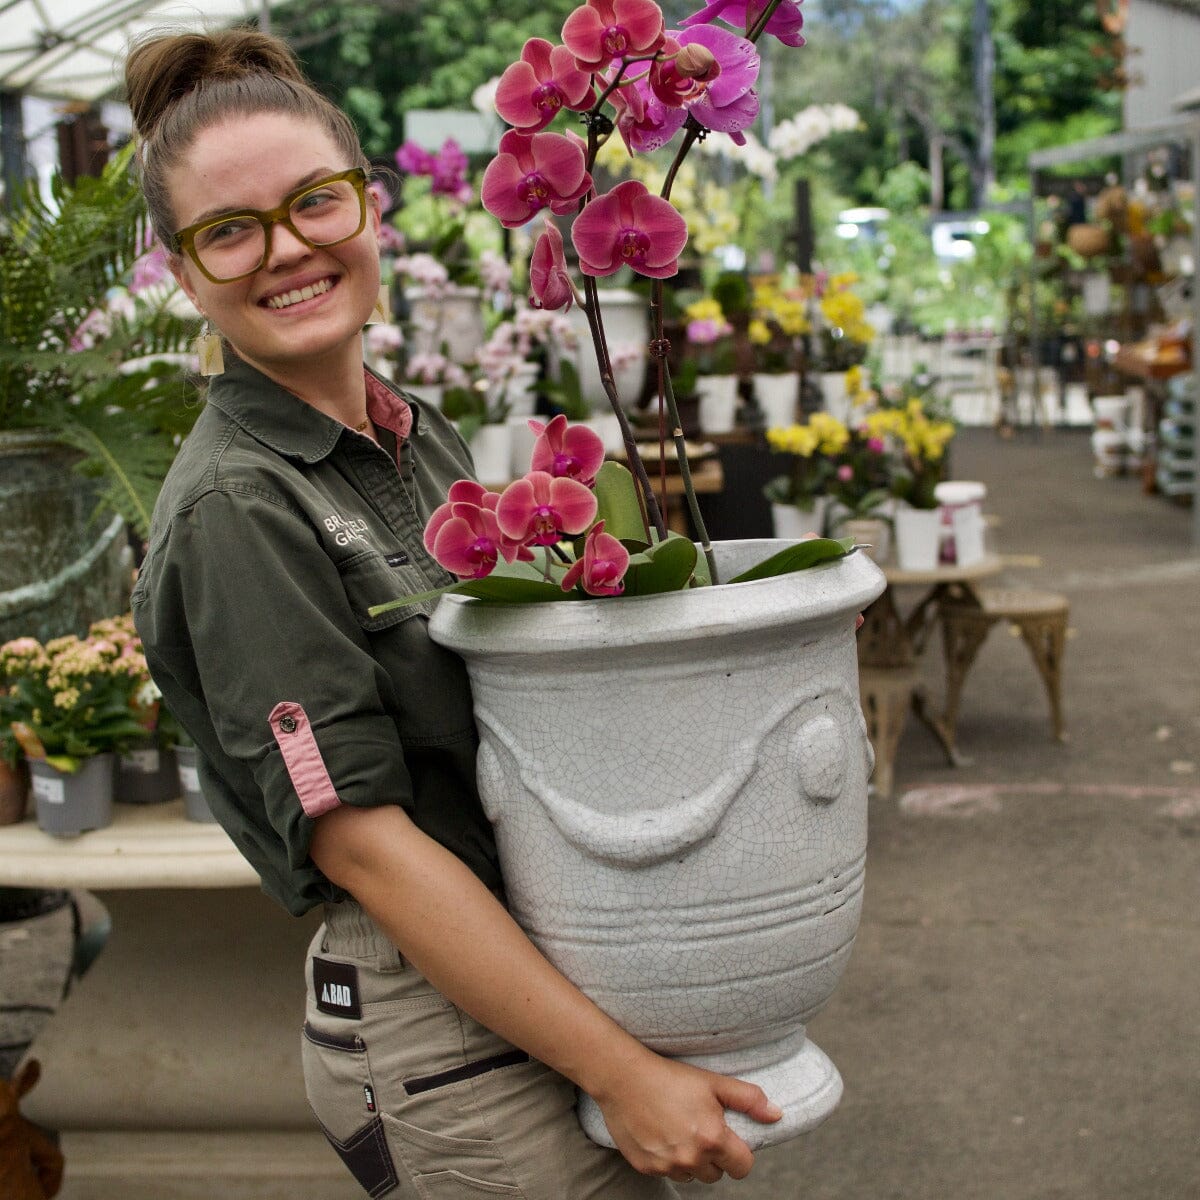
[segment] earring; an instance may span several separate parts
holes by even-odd
[[[389,324],[392,319],[390,289],[389,284],[381,283],[377,299],[367,324]]]
[[[213,330],[207,319],[201,332],[195,341],[194,348],[199,360],[199,374],[204,377],[210,377],[223,375],[225,368],[221,335]]]

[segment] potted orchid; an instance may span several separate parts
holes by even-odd
[[[535,438],[529,471],[500,492],[460,479],[425,527],[425,547],[458,582],[370,609],[377,623],[405,621],[415,604],[431,612],[429,635],[466,661],[479,733],[479,791],[494,825],[510,911],[548,958],[630,1032],[654,1049],[760,1083],[786,1114],[776,1126],[760,1126],[730,1113],[729,1122],[754,1146],[814,1128],[835,1107],[842,1089],[838,1070],[806,1036],[805,1022],[826,1003],[849,956],[861,908],[870,750],[857,697],[856,614],[883,591],[883,574],[847,540],[709,542],[692,484],[664,336],[664,284],[677,270],[688,232],[670,194],[681,161],[700,138],[724,132],[737,140],[757,116],[758,39],[766,33],[793,47],[802,45],[798,0],[715,0],[669,31],[654,0],[588,0],[565,19],[561,45],[533,38],[498,82],[495,108],[509,126],[482,178],[482,204],[509,229],[542,219],[529,268],[531,303],[545,309],[582,308],[628,467],[607,457],[596,432],[565,417],[529,422]],[[650,280],[650,371],[657,384],[660,445],[671,441],[696,541],[668,529],[616,386],[597,284],[624,268]],[[601,193],[591,173],[602,143],[618,135],[632,155],[662,147],[679,135],[679,148],[659,194],[630,178]],[[613,1145],[598,1108],[583,1096],[579,1119],[592,1139]],[[579,112],[586,137],[548,128],[564,110]],[[581,281],[567,265],[563,231],[553,217],[568,218]]]

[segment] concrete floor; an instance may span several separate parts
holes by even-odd
[[[842,1070],[846,1091],[840,1108],[816,1133],[762,1153],[749,1180],[718,1192],[752,1200],[1194,1200],[1200,1193],[1200,575],[1190,511],[1142,492],[1134,477],[1096,479],[1086,431],[1022,432],[1007,441],[980,427],[962,431],[954,446],[954,475],[987,483],[998,551],[1042,560],[1008,570],[1011,581],[1065,592],[1072,605],[1064,689],[1069,743],[1051,740],[1044,696],[1024,645],[998,628],[983,648],[964,692],[958,742],[973,763],[949,768],[924,728],[911,721],[900,746],[894,800],[873,799],[864,918],[850,967],[833,999],[809,1030]],[[936,699],[940,668],[936,646],[925,666]]]

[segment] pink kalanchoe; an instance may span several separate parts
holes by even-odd
[[[598,502],[591,490],[575,479],[554,477],[543,471],[532,471],[524,477],[511,483],[501,495],[496,511],[500,529],[505,536],[526,545],[553,546],[563,535],[574,536],[585,531],[595,517]]]
[[[574,478],[590,488],[594,483],[596,474],[604,459],[604,446],[601,437],[590,427],[580,424],[569,425],[565,414],[558,414],[547,425],[531,419],[528,423],[536,438],[530,465],[532,471],[546,472],[554,477]]]
[[[545,128],[563,107],[578,111],[589,109],[596,99],[590,73],[579,69],[574,56],[566,46],[555,46],[544,39],[534,38],[527,41],[522,51],[521,60],[508,66],[499,80],[494,101],[496,110],[503,119],[521,132],[532,133]]]
[[[548,132],[528,134],[509,129],[501,138],[499,152],[485,170],[481,190],[482,203],[505,227],[515,228],[524,224],[541,209],[548,207],[555,213],[564,214],[573,210],[592,185],[580,139]]]
[[[704,25],[717,19],[748,33],[755,25],[765,10],[769,0],[713,0],[706,7],[681,22],[684,27]],[[795,47],[803,46],[806,42],[800,32],[803,25],[803,16],[800,10],[800,0],[781,0],[766,24],[765,31],[775,37],[783,44]]]
[[[575,296],[566,264],[562,234],[557,227],[549,218],[545,218],[545,230],[536,240],[530,261],[529,276],[531,294],[529,300],[530,306],[550,310],[569,309]]]
[[[665,104],[653,93],[647,79],[643,78],[619,88],[610,95],[610,101],[617,112],[617,128],[630,153],[652,153],[666,145],[686,121],[687,111],[682,107],[672,107]]]
[[[519,542],[505,536],[499,526],[495,511],[501,497],[471,480],[458,480],[449,488],[448,499],[431,515],[424,532],[424,544],[429,552],[442,567],[463,579],[480,579],[490,574],[501,556],[508,561],[532,559],[532,554],[521,547]]]
[[[653,0],[587,0],[586,4],[576,9],[567,17],[561,32],[562,39],[582,70],[594,73],[605,68],[616,59],[651,55],[660,48],[664,39],[665,26],[661,9]]]
[[[678,268],[677,258],[687,241],[686,221],[668,201],[649,193],[641,181],[631,180],[617,185],[613,190],[588,204],[572,224],[572,237],[583,273],[594,276],[609,276],[626,264],[638,273],[653,278],[664,278],[675,274]]]
[[[587,594],[594,596],[612,596],[621,594],[624,589],[623,578],[629,566],[629,553],[619,540],[604,531],[604,521],[600,521],[589,531],[582,556],[568,570],[561,583],[563,591],[570,591],[579,583]]]

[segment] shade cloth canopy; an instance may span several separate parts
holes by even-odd
[[[141,34],[162,28],[176,31],[227,26],[260,14],[262,0],[203,0],[203,8],[173,0],[0,0],[0,90],[52,99],[90,101],[119,94],[122,65],[130,42]]]

